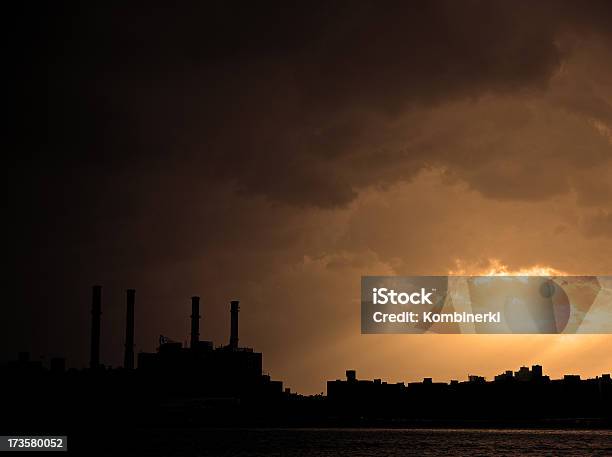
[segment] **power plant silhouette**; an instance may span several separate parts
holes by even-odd
[[[160,335],[157,352],[139,352],[135,365],[134,336],[136,290],[126,290],[126,311],[123,368],[109,369],[100,362],[100,333],[102,310],[102,287],[92,288],[90,357],[88,369],[67,369],[64,358],[52,358],[48,369],[39,361],[30,360],[29,353],[20,353],[18,359],[0,367],[0,374],[10,395],[4,405],[15,432],[27,430],[35,424],[39,428],[61,425],[66,428],[82,431],[85,426],[109,427],[109,416],[113,427],[128,424],[202,425],[206,426],[265,425],[368,426],[373,425],[438,426],[506,426],[551,425],[612,427],[612,381],[609,374],[583,380],[577,375],[566,375],[563,379],[553,380],[544,375],[540,365],[502,373],[489,382],[482,376],[470,375],[466,381],[436,382],[426,377],[422,382],[388,383],[380,379],[358,380],[355,370],[346,370],[346,379],[327,381],[327,395],[304,396],[283,389],[283,382],[272,380],[262,370],[262,354],[250,348],[239,346],[239,300],[230,301],[230,334],[228,344],[215,347],[212,341],[200,340],[200,296],[191,297],[191,320],[189,346]]]
[[[282,395],[282,382],[272,380],[262,372],[262,355],[251,348],[239,347],[239,301],[233,299],[230,303],[230,335],[229,344],[215,348],[212,341],[200,341],[200,296],[192,296],[191,301],[191,330],[189,347],[183,347],[182,343],[160,336],[156,353],[139,352],[137,368],[144,375],[151,375],[158,379],[163,379],[166,386],[171,385],[178,378],[181,384],[180,389],[186,392],[213,395],[235,396],[242,398],[258,395]],[[92,289],[90,370],[104,370],[100,362],[100,337],[102,293],[101,286],[95,285]],[[134,370],[134,331],[136,292],[133,288],[126,291],[126,324],[125,335],[124,370]]]

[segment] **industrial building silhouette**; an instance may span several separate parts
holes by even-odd
[[[20,353],[17,359],[2,366],[0,373],[8,393],[4,406],[11,425],[7,431],[12,433],[29,432],[35,426],[41,430],[82,430],[93,427],[132,427],[163,423],[168,426],[191,425],[354,425],[433,426],[437,425],[524,426],[531,424],[612,427],[612,381],[608,373],[585,381],[577,375],[566,375],[563,379],[553,380],[544,375],[540,364],[502,373],[489,382],[482,376],[470,375],[466,381],[436,382],[426,377],[422,382],[388,383],[380,379],[366,380],[358,379],[355,370],[346,370],[346,379],[327,381],[327,395],[302,396],[283,389],[282,382],[273,380],[262,372],[262,354],[249,348],[239,346],[239,301],[230,301],[230,334],[228,344],[214,347],[213,342],[200,339],[200,297],[191,297],[191,332],[188,346],[161,336],[156,353],[138,353],[136,365],[134,351],[134,333],[136,290],[128,289],[126,293],[126,323],[123,368],[106,368],[100,361],[100,332],[102,309],[102,287],[94,286],[92,290],[89,368],[79,370],[66,367],[65,358],[52,358],[49,367],[30,359],[29,353]]]
[[[203,341],[199,340],[200,300],[198,296],[192,297],[190,346],[186,349],[180,342],[176,342],[160,337],[158,351],[154,353],[138,353],[138,369],[145,374],[151,374],[158,378],[165,378],[166,384],[177,377],[182,380],[183,389],[189,389],[195,393],[201,393],[248,398],[258,395],[280,395],[282,391],[282,382],[272,380],[262,372],[262,355],[251,348],[239,347],[238,324],[239,300],[230,301],[230,311],[231,315],[229,344],[215,348],[212,341]],[[184,380],[190,380],[186,384]]]
[[[213,341],[200,341],[200,296],[192,296],[191,301],[191,331],[189,347],[183,347],[182,343],[160,336],[156,353],[139,352],[137,366],[141,375],[163,383],[166,389],[174,387],[185,394],[198,395],[210,395],[246,399],[255,397],[281,395],[282,391],[282,381],[272,381],[268,375],[264,375],[262,369],[262,355],[251,348],[239,347],[239,301],[233,299],[230,303],[230,333],[229,344],[214,348]],[[102,291],[101,286],[95,285],[92,289],[90,370],[104,370],[100,362],[100,338]],[[134,370],[134,332],[136,291],[129,288],[126,292],[126,324],[124,361],[123,370]]]
[[[400,383],[390,384],[379,379],[369,380],[358,380],[354,370],[346,370],[346,380],[327,381],[327,396],[331,410],[338,412],[343,417],[398,418],[456,421],[478,420],[483,421],[513,421],[545,419],[610,418],[612,413],[612,381],[609,373],[592,379],[582,380],[579,375],[565,375],[563,379],[553,380],[543,374],[541,365],[535,365],[530,369],[522,366],[517,372],[507,371],[488,382],[483,376],[469,375],[467,381],[433,382],[432,378],[426,378],[421,382]]]

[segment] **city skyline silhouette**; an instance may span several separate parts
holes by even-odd
[[[124,366],[125,289],[136,288],[143,306],[135,326],[134,353],[155,351],[159,332],[183,343],[190,338],[188,313],[183,313],[184,301],[197,292],[209,314],[201,324],[209,339],[225,342],[230,316],[221,304],[238,295],[251,314],[240,341],[265,353],[265,368],[298,392],[319,393],[348,366],[365,378],[412,382],[428,377],[448,382],[469,372],[491,377],[509,367],[543,364],[554,379],[572,370],[593,378],[612,367],[612,335],[559,335],[511,337],[441,335],[431,338],[361,335],[355,307],[359,278],[364,275],[533,274],[612,275],[612,160],[610,138],[612,127],[610,2],[563,0],[532,3],[427,1],[381,4],[369,1],[326,3],[204,3],[187,0],[179,5],[16,5],[7,13],[9,108],[5,186],[7,221],[4,227],[10,267],[0,339],[0,360],[12,359],[20,351],[29,351],[33,358],[63,356],[76,368],[89,363],[88,286],[100,281],[106,288],[100,355],[107,365]]]
[[[489,455],[610,455],[612,449],[612,0],[538,0],[284,1],[56,2],[19,2],[5,6],[3,69],[7,77],[2,229],[9,273],[4,282],[0,323],[0,381],[3,386],[0,452],[63,440],[71,454],[164,457],[321,457]]]
[[[319,395],[302,395],[283,387],[283,382],[263,372],[262,353],[239,345],[239,300],[230,301],[230,326],[227,344],[217,345],[201,337],[200,320],[207,313],[200,308],[200,296],[191,297],[191,336],[188,346],[161,336],[155,353],[139,352],[134,364],[134,323],[139,318],[136,289],[126,289],[124,367],[106,367],[100,357],[100,330],[104,314],[102,286],[92,286],[91,305],[90,360],[88,369],[68,368],[64,358],[54,357],[46,367],[40,360],[31,360],[27,352],[20,353],[17,359],[1,366],[2,376],[14,397],[9,403],[10,417],[17,418],[11,426],[17,431],[31,420],[39,426],[50,425],[52,406],[59,404],[91,419],[95,424],[113,409],[145,427],[154,416],[159,423],[174,426],[187,423],[205,425],[298,425],[321,426],[346,425],[377,426],[383,424],[423,425],[501,426],[612,427],[612,380],[609,372],[588,380],[573,372],[556,381],[546,375],[541,365],[523,366],[516,371],[507,370],[488,381],[482,376],[471,373],[466,381],[434,382],[430,376],[420,382],[390,383],[378,378],[371,380],[358,379],[355,369],[346,369],[346,379],[328,380],[326,392]],[[68,415],[54,425],[79,430],[79,425]],[[28,392],[29,397],[23,409],[23,395]]]

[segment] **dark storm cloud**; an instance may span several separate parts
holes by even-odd
[[[60,163],[77,169],[91,165],[104,172],[159,161],[164,165],[188,161],[208,179],[230,179],[244,191],[299,205],[338,206],[351,201],[359,189],[380,180],[370,161],[361,169],[358,158],[350,173],[341,172],[357,145],[366,143],[360,137],[371,112],[392,118],[411,109],[492,92],[507,92],[544,89],[566,52],[555,41],[574,9],[564,5],[469,1],[443,2],[341,2],[315,7],[311,4],[291,5],[281,2],[182,3],[180,7],[90,6],[75,4],[52,5],[47,12],[32,11],[18,23],[31,55],[23,79],[26,83],[19,114],[34,133],[25,142],[28,147],[18,157],[33,157],[35,163]],[[584,12],[574,20],[583,28],[589,14]]]
[[[559,174],[547,156],[516,148],[500,131],[513,123],[523,136],[539,140],[525,125],[524,113],[503,112],[491,121],[487,112],[477,115],[493,134],[462,120],[462,112],[432,121],[442,127],[433,129],[426,109],[494,94],[510,96],[544,92],[571,50],[563,34],[605,34],[608,3],[440,1],[436,2],[341,2],[319,5],[278,2],[193,2],[174,7],[162,5],[88,5],[73,3],[22,6],[6,32],[11,45],[9,72],[15,80],[10,93],[16,104],[11,126],[16,146],[8,150],[8,187],[14,196],[9,205],[16,239],[29,240],[18,248],[35,256],[50,248],[47,239],[54,239],[58,250],[78,251],[89,243],[106,252],[122,253],[126,242],[141,248],[141,258],[185,257],[205,249],[188,241],[193,238],[192,218],[205,219],[209,207],[223,206],[223,197],[210,198],[216,188],[230,186],[241,195],[262,195],[270,200],[294,205],[330,208],[347,205],[367,186],[386,186],[409,179],[425,167],[438,166],[493,198],[538,198],[564,191],[570,184],[571,157]],[[597,95],[578,96],[560,95],[556,102],[572,111],[609,121],[610,106]],[[571,143],[572,132],[555,132],[554,149]],[[514,186],[535,171],[541,175],[538,186]],[[579,157],[598,161],[602,150],[600,143]],[[153,240],[160,246],[153,254],[146,249]],[[469,136],[485,138],[478,144],[471,144]]]
[[[564,117],[536,113],[539,124],[531,126],[532,114],[506,100],[542,97],[573,53],[574,36],[596,40],[607,53],[609,2],[563,2],[420,1],[414,2],[329,2],[325,4],[277,2],[182,2],[178,5],[61,3],[21,5],[5,30],[9,76],[14,77],[9,96],[15,102],[9,126],[13,146],[5,148],[9,251],[14,252],[15,291],[10,311],[28,323],[32,342],[65,328],[74,328],[74,317],[51,329],[45,315],[60,321],[72,312],[86,320],[87,288],[96,281],[115,291],[131,286],[151,291],[149,306],[155,311],[142,318],[153,342],[156,322],[163,325],[178,297],[201,293],[220,298],[273,272],[283,272],[310,253],[332,256],[336,234],[320,235],[338,208],[346,208],[364,190],[410,180],[425,168],[443,168],[448,181],[462,181],[488,198],[537,200],[578,186],[587,200],[610,190],[594,183],[585,162],[594,167],[603,156],[605,137],[597,137],[575,149],[574,134],[586,137],[589,124],[577,128]],[[608,122],[609,104],[589,88],[572,88],[552,97],[566,112]],[[372,224],[361,242],[366,245],[390,232]],[[297,291],[315,289],[321,280],[317,277]],[[335,271],[352,262],[340,260],[328,266]],[[423,238],[414,238],[415,249],[426,249]],[[59,335],[69,344],[87,339]],[[395,245],[376,250],[395,256]],[[262,317],[260,339],[270,330]],[[516,131],[531,148],[515,143]],[[343,249],[350,251],[358,243],[351,239]],[[604,216],[593,225],[606,227]],[[270,285],[261,295],[273,296]],[[262,315],[272,305],[262,303]],[[392,226],[398,207],[388,219]]]
[[[13,46],[16,109],[13,118],[17,146],[9,154],[9,185],[14,193],[15,229],[25,239],[34,240],[21,249],[38,251],[50,236],[58,238],[57,246],[78,246],[95,239],[122,247],[131,230],[116,230],[138,224],[161,225],[160,234],[187,226],[194,204],[221,182],[230,182],[241,193],[302,206],[336,207],[351,202],[359,190],[370,185],[386,185],[409,178],[435,159],[427,148],[386,147],[376,131],[406,112],[415,116],[415,130],[420,126],[413,107],[439,104],[458,97],[476,97],[487,92],[510,92],[544,87],[563,57],[555,42],[559,19],[553,19],[545,6],[510,5],[504,2],[424,2],[396,3],[342,2],[315,7],[311,4],[196,2],[177,7],[64,3],[42,6],[24,5],[7,33]],[[160,222],[143,210],[152,195],[159,195]],[[190,195],[179,204],[167,203],[172,195]],[[167,221],[181,222],[166,228]]]
[[[612,211],[601,210],[584,218],[582,228],[587,236],[598,237],[610,237],[612,233]]]
[[[569,51],[558,39],[564,31],[582,34],[605,30],[605,4],[537,3],[426,1],[420,2],[335,2],[318,6],[280,2],[186,2],[175,8],[163,5],[88,5],[73,2],[22,6],[6,32],[11,45],[9,72],[16,79],[11,92],[16,105],[11,126],[16,146],[7,150],[10,223],[20,261],[32,269],[32,258],[49,258],[86,251],[104,261],[186,258],[207,251],[202,239],[214,239],[218,224],[205,224],[206,237],[195,237],[194,219],[203,221],[224,205],[223,197],[215,198],[214,188],[231,186],[241,195],[262,195],[270,200],[298,206],[332,208],[349,204],[362,189],[410,179],[427,166],[441,166],[489,196],[537,198],[566,188],[566,171],[559,177],[540,173],[549,166],[531,160],[532,151],[524,151],[518,168],[507,168],[503,157],[515,154],[505,137],[494,134],[476,146],[464,138],[483,134],[458,112],[455,118],[433,119],[442,126],[432,130],[425,110],[457,100],[476,99],[487,94],[517,94],[543,91]],[[605,102],[581,104],[576,97],[560,102],[573,109],[607,114]],[[491,123],[487,113],[479,115],[498,132],[513,116],[506,111]],[[539,186],[512,186],[536,170]],[[132,256],[126,255],[125,244],[133,248]],[[521,113],[515,115],[518,127],[523,121]],[[567,143],[569,132],[556,143]],[[448,144],[461,146],[449,152]]]

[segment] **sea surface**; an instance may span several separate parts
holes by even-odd
[[[581,456],[585,455],[612,456],[612,431],[556,430],[434,429],[202,429],[178,430],[174,429],[138,432],[133,436],[129,447],[123,449],[122,455],[178,456],[230,456],[235,457],[258,456],[298,457],[377,456],[494,456]]]

